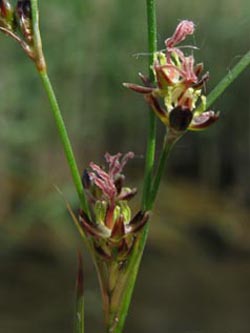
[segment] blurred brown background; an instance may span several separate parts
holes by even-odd
[[[250,225],[249,212],[250,194],[249,181],[250,159],[250,107],[249,84],[250,73],[248,68],[216,103],[213,108],[221,111],[221,120],[207,132],[189,133],[176,146],[168,164],[168,176],[162,185],[155,211],[152,218],[151,231],[125,332],[164,333],[248,332],[250,325]],[[0,198],[0,332],[41,333],[73,332],[74,286],[77,247],[85,250],[68,214],[63,200],[55,189],[55,185],[60,188],[73,207],[77,209],[77,200],[50,112],[48,102],[33,65],[13,41],[0,35],[0,68],[1,72],[0,93]],[[147,58],[137,54],[147,52],[145,1],[111,0],[40,1],[41,27],[50,74],[72,139],[79,166],[82,170],[92,160],[102,163],[102,157],[107,150],[112,153],[134,150],[137,158],[128,165],[129,182],[140,189],[142,177],[147,126],[147,111],[143,98],[124,89],[121,82],[138,82],[137,72],[147,72]],[[250,48],[250,0],[171,1],[157,0],[159,48],[164,48],[163,40],[170,35],[180,19],[191,19],[198,25],[193,43],[201,48],[195,52],[198,59],[203,61],[211,77],[207,88],[208,92]],[[101,306],[97,283],[93,267],[87,254],[85,259],[87,332],[102,332]],[[159,123],[159,139],[164,131]],[[139,196],[134,204],[138,206]]]

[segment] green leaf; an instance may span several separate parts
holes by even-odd
[[[248,51],[241,59],[216,86],[207,97],[207,100],[206,105],[208,109],[228,87],[250,64],[250,51]]]

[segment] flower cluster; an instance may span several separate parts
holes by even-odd
[[[34,40],[33,36],[32,17],[31,0],[17,0],[16,5],[12,6],[11,2],[8,0],[0,0],[0,30],[9,36],[15,39],[21,46],[31,59],[35,60]]]
[[[13,30],[15,25],[13,11],[13,9],[9,1],[4,0],[0,0],[0,26],[10,30]]]
[[[140,74],[144,86],[128,83],[124,83],[125,86],[137,92],[144,94],[145,98],[155,113],[165,125],[178,135],[187,130],[197,130],[204,129],[214,122],[218,119],[218,114],[212,111],[206,111],[206,98],[202,93],[202,89],[209,77],[208,72],[201,76],[203,63],[195,64],[195,60],[193,55],[186,56],[178,44],[186,39],[187,36],[193,34],[195,29],[194,23],[190,21],[184,20],[179,23],[172,37],[165,40],[166,52],[155,52],[155,60],[152,69],[155,77],[156,86],[146,77]],[[197,108],[198,102],[200,106]]]
[[[16,40],[25,52],[34,62],[39,72],[43,72],[46,71],[46,65],[42,49],[42,45],[41,40],[38,22],[39,20],[38,10],[35,3],[30,0],[16,0],[16,4],[12,6],[12,1],[8,0],[0,0],[0,31]]]
[[[105,158],[108,165],[107,171],[91,161],[89,170],[85,170],[83,176],[83,184],[87,194],[91,212],[89,217],[82,209],[80,212],[79,220],[82,227],[87,235],[92,237],[94,246],[97,253],[107,260],[114,259],[121,261],[126,259],[132,248],[138,231],[144,226],[148,219],[148,213],[144,213],[140,211],[131,219],[131,211],[128,202],[137,192],[136,188],[131,189],[123,186],[125,178],[122,171],[128,160],[134,157],[134,153],[130,152],[123,156],[119,153],[115,155],[105,154]]]

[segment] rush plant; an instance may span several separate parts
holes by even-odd
[[[165,51],[158,51],[156,23],[155,0],[145,0],[148,29],[148,53],[149,62],[147,75],[140,74],[142,85],[124,82],[124,86],[140,94],[145,100],[150,110],[142,197],[141,206],[133,215],[129,203],[137,193],[136,189],[125,186],[124,166],[135,156],[131,151],[126,154],[105,155],[106,169],[92,162],[85,169],[81,178],[58,102],[48,75],[39,28],[38,0],[17,0],[14,7],[9,0],[0,0],[0,30],[15,40],[33,62],[47,94],[55,121],[79,200],[79,215],[75,216],[69,208],[70,213],[91,256],[96,269],[100,285],[105,319],[104,333],[121,333],[123,330],[147,237],[151,215],[168,156],[175,143],[188,131],[204,130],[219,119],[219,113],[209,109],[213,103],[250,63],[250,51],[240,60],[227,76],[223,78],[207,97],[203,92],[204,84],[209,78],[208,72],[202,75],[204,64],[195,62],[193,48],[180,48],[181,43],[185,43],[186,38],[194,33],[195,25],[192,21],[184,20],[179,23],[173,33],[165,41]],[[77,309],[75,333],[84,333],[84,308],[83,275],[81,257],[79,257],[79,267],[77,283]],[[155,159],[156,133],[156,123],[159,119],[165,128],[165,134],[162,140],[162,148],[159,160]]]

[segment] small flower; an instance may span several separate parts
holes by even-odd
[[[83,176],[83,184],[87,193],[91,210],[91,217],[88,217],[81,209],[79,217],[80,223],[86,234],[92,238],[96,252],[102,257],[107,260],[116,259],[120,261],[126,259],[132,248],[138,231],[144,226],[148,219],[148,213],[144,213],[140,211],[131,219],[131,211],[128,202],[138,191],[134,188],[123,187],[125,179],[122,171],[128,160],[134,157],[134,153],[130,152],[123,156],[119,153],[115,155],[105,154],[105,159],[108,165],[107,171],[91,161],[89,170],[85,170]]]
[[[46,70],[46,66],[44,57],[42,49],[42,45],[38,23],[38,17],[39,15],[37,5],[33,13],[32,8],[32,4],[31,0],[17,0],[16,4],[13,8],[8,0],[0,0],[0,31],[11,37],[18,42],[28,56],[35,62],[37,69],[41,72]]]
[[[175,132],[177,137],[181,136],[186,130],[201,130],[206,128],[219,119],[219,114],[212,111],[206,111],[206,97],[202,94],[202,90],[209,77],[208,73],[201,75],[203,68],[203,64],[195,64],[195,60],[193,54],[186,56],[177,45],[181,42],[185,40],[188,35],[192,35],[196,27],[192,21],[185,20],[180,22],[172,36],[165,41],[166,48],[166,52],[155,52],[155,60],[152,69],[154,73],[156,85],[140,74],[144,86],[129,83],[125,83],[124,86],[144,95],[145,99],[155,113],[164,124],[173,132]]]
[[[171,49],[175,46],[181,42],[186,39],[187,35],[191,35],[194,33],[195,27],[194,23],[192,21],[184,20],[180,22],[175,31],[172,37],[168,38],[165,42],[167,49]]]
[[[15,39],[21,46],[31,59],[35,60],[35,53],[33,39],[32,14],[31,5],[31,0],[18,0],[15,7],[13,7],[8,0],[0,0],[0,30],[9,36]]]

